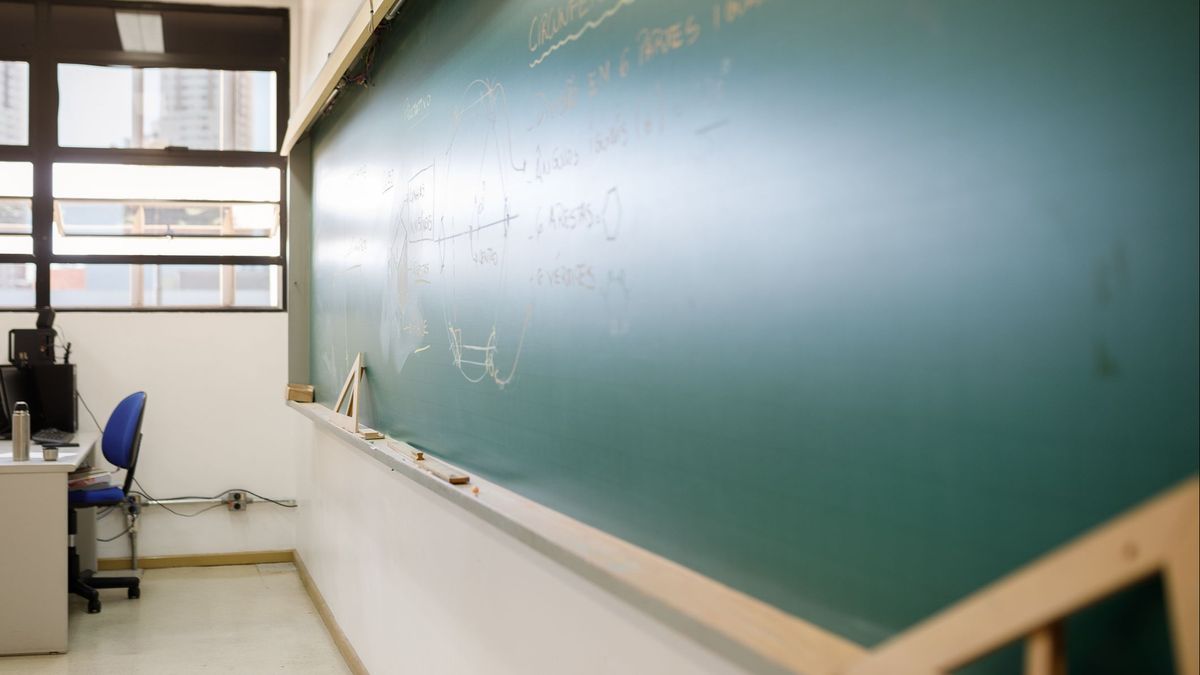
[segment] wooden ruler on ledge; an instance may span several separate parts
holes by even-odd
[[[464,485],[469,483],[470,479],[469,475],[463,473],[447,464],[429,456],[423,451],[415,449],[406,444],[390,439],[386,441],[389,448],[410,458],[421,468],[432,475],[453,485]]]

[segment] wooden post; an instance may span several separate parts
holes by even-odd
[[[1066,675],[1067,668],[1063,625],[1061,621],[1049,625],[1034,632],[1027,637],[1025,643],[1025,658],[1024,675]]]
[[[1168,614],[1176,660],[1177,672],[1183,675],[1200,675],[1200,568],[1200,494],[1193,492],[1181,518],[1165,561],[1164,586]]]
[[[362,353],[358,353],[355,358],[350,371],[335,403],[334,412],[341,417],[347,418],[345,423],[338,423],[339,426],[368,440],[379,440],[385,437],[382,433],[370,428],[360,426],[359,422],[361,382],[365,374],[365,367]],[[341,413],[343,402],[347,402],[347,409],[345,415]]]
[[[1035,631],[1041,631],[1082,608],[1153,575],[1165,572],[1169,619],[1180,672],[1186,675],[1200,675],[1197,641],[1198,611],[1198,525],[1200,502],[1200,480],[1194,477],[1095,529],[883,643],[846,671],[848,675],[887,675],[900,672],[948,672]],[[1030,648],[1038,664],[1055,662],[1043,657],[1045,636],[1037,636]]]
[[[362,354],[358,353],[354,360],[350,371],[337,398],[333,409],[335,413],[341,414],[341,410],[348,394],[352,394],[352,387],[356,388],[357,376],[361,368],[362,358]],[[353,396],[351,399],[351,408],[353,405]]]

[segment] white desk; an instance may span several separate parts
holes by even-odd
[[[60,448],[58,462],[43,462],[41,446],[31,445],[29,462],[12,461],[11,441],[0,441],[0,655],[66,652],[68,643],[67,536],[67,475],[80,466],[100,435],[96,431],[77,433],[75,439],[80,447]]]

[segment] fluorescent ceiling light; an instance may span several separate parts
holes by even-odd
[[[123,50],[134,52],[147,52],[164,53],[164,46],[161,15],[157,13],[115,11],[116,22]]]

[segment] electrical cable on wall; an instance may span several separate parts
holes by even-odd
[[[130,526],[120,533],[109,538],[101,538],[97,537],[96,541],[101,542],[111,542],[116,540],[130,533],[134,526],[130,525]]]
[[[297,504],[288,504],[280,500],[266,497],[250,490],[242,488],[232,488],[212,496],[181,496],[159,499],[149,494],[135,477],[134,482],[140,490],[130,492],[147,499],[176,515],[183,517],[193,517],[209,509],[207,509],[191,514],[185,514],[174,511],[165,502],[176,500],[196,499],[201,500],[218,499],[235,492],[242,492],[253,496],[261,500],[283,508],[297,508]],[[225,501],[212,506],[214,507],[224,505]]]
[[[76,396],[83,405],[85,409],[88,413],[96,427],[103,436],[103,428],[98,421],[96,417],[78,390],[76,392]]]

